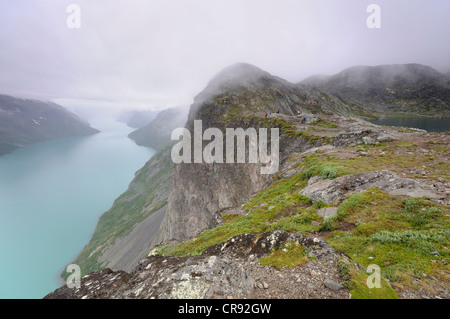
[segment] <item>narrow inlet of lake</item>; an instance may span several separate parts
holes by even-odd
[[[152,148],[138,146],[126,136],[133,130],[112,119],[96,119],[91,121],[91,125],[102,132],[91,136],[48,141],[32,145],[0,157],[0,298],[5,299],[41,298],[61,285],[59,275],[66,265],[73,261],[90,239],[100,216],[111,207],[115,199],[127,189],[135,174],[155,152]]]

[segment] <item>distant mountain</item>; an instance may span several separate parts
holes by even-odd
[[[121,113],[117,119],[119,122],[126,123],[129,127],[137,129],[141,128],[148,124],[157,116],[158,112],[159,111],[145,110],[129,110]]]
[[[179,108],[172,108],[161,111],[156,117],[155,119],[145,126],[129,134],[129,138],[133,139],[138,145],[140,145],[154,148],[156,150],[160,150],[170,142],[171,138],[171,134],[174,129],[180,127],[184,127],[185,123],[186,123],[188,110],[185,108],[177,107]]]
[[[447,72],[444,73],[444,74],[450,82],[450,71]]]
[[[78,117],[61,106],[54,103],[28,99],[22,99],[4,95],[0,95],[0,155],[4,155],[17,149],[38,142],[46,140],[78,136],[84,136],[99,132],[82,121]]]
[[[333,76],[322,76],[310,77],[300,84],[314,89],[318,89],[336,97],[348,104],[363,116],[371,115],[384,116],[390,113],[404,113],[434,116],[448,115],[450,110],[450,85],[449,78],[443,74],[430,67],[418,64],[404,64],[400,65],[362,66],[351,67]]]

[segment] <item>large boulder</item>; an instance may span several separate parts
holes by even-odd
[[[309,180],[308,185],[299,194],[310,198],[315,202],[321,201],[328,204],[342,201],[348,195],[365,191],[371,188],[376,187],[391,194],[408,196],[413,197],[427,197],[434,200],[443,201],[447,200],[445,194],[439,193],[431,186],[417,180],[406,178],[402,178],[393,172],[385,170],[343,176],[333,180],[314,177]]]

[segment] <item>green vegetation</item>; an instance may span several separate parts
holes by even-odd
[[[413,198],[401,199],[374,188],[363,193],[355,194],[351,196],[339,206],[337,217],[332,222],[332,231],[326,239],[332,247],[348,254],[353,260],[366,267],[370,264],[375,264],[381,267],[382,275],[393,282],[400,282],[408,284],[412,278],[420,279],[425,274],[438,276],[437,272],[444,264],[434,263],[430,260],[439,259],[447,263],[450,262],[450,255],[445,248],[450,244],[449,239],[444,233],[450,229],[450,222],[448,217],[449,207],[436,204],[425,199]],[[353,229],[345,231],[339,229],[338,222],[344,222],[355,225]],[[432,252],[437,252],[439,257],[433,255]],[[360,276],[354,272],[354,276]]]
[[[309,179],[313,176],[318,175],[325,179],[331,179],[348,174],[348,170],[345,170],[341,165],[336,162],[328,161],[323,160],[320,156],[314,154],[310,154],[305,157],[304,162],[304,168],[302,172],[305,179]]]
[[[380,288],[375,287],[369,288],[367,283],[369,279],[370,273],[367,273],[360,269],[359,270],[354,266],[348,258],[342,258],[338,261],[339,273],[343,280],[342,284],[349,289],[351,294],[354,299],[398,299],[398,295],[388,282],[383,279],[380,280]]]
[[[301,265],[309,261],[309,258],[307,257],[305,249],[300,244],[293,242],[288,242],[284,244],[277,250],[273,250],[269,256],[261,258],[260,261],[261,265],[266,266],[272,266],[277,269],[286,268],[290,268]]]
[[[326,128],[337,128],[338,126],[336,124],[328,122],[324,120],[320,119],[318,119],[318,120],[312,123],[311,124],[311,125],[315,125]]]

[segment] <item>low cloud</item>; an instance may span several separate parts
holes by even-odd
[[[366,24],[367,15],[366,8],[371,2],[346,0],[342,1],[254,0],[241,1],[235,0],[99,0],[95,1],[83,0],[60,1],[46,0],[0,1],[0,93],[47,99],[72,107],[102,104],[106,107],[125,108],[165,108],[177,105],[188,105],[218,71],[235,62],[248,62],[295,83],[313,74],[333,74],[353,65],[370,65],[404,63],[419,63],[428,65],[444,72],[450,71],[450,23],[448,17],[450,6],[449,1],[375,1],[381,8],[381,29],[369,29]],[[69,29],[66,24],[67,15],[66,8],[71,2],[81,6],[81,29]]]

